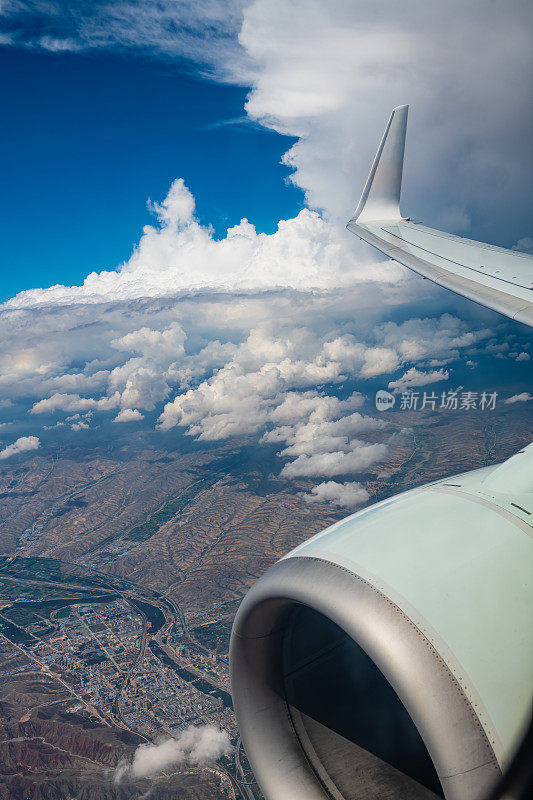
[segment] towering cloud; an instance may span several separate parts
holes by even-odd
[[[255,67],[246,111],[254,119],[276,130],[299,137],[284,159],[295,169],[293,181],[304,189],[310,206],[323,209],[328,219],[343,221],[355,202],[373,156],[377,137],[393,105],[411,103],[411,118],[407,151],[406,210],[440,228],[467,229],[473,220],[482,236],[512,243],[519,237],[531,235],[526,211],[532,174],[530,137],[533,121],[524,77],[533,70],[533,55],[528,38],[533,20],[533,7],[525,0],[518,0],[511,15],[505,2],[447,0],[443,2],[377,0],[369,4],[359,0],[297,0],[288,4],[282,0],[256,0],[245,7],[239,40]],[[512,121],[514,148],[509,146],[508,120]],[[512,198],[511,208],[501,203],[501,196]]]
[[[279,221],[277,232],[270,235],[256,232],[255,228],[244,218],[240,224],[229,229],[225,238],[215,241],[210,229],[200,225],[194,216],[194,199],[181,179],[176,179],[163,202],[149,204],[156,217],[156,224],[144,227],[143,234],[130,259],[117,269],[88,275],[82,286],[54,286],[48,289],[32,289],[20,293],[3,306],[8,309],[128,300],[143,297],[162,297],[193,290],[242,291],[246,292],[286,287],[302,290],[317,289],[327,290],[357,282],[384,282],[404,280],[405,271],[391,264],[379,264],[374,256],[367,255],[364,260],[356,260],[353,250],[353,237],[344,230],[332,227],[316,212],[304,208],[295,219]],[[143,331],[138,331],[135,339],[114,342],[117,349],[138,350],[151,344],[143,340]],[[179,330],[158,343],[163,347],[178,346]]]

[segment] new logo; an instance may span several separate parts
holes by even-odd
[[[385,390],[377,390],[375,400],[376,407],[378,411],[384,411],[392,409],[395,403],[396,399],[394,395]]]

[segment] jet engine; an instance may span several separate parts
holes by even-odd
[[[233,698],[243,743],[254,774],[267,800],[379,800],[445,798],[449,800],[482,800],[488,796],[512,758],[529,721],[533,691],[533,626],[531,620],[531,592],[533,569],[533,448],[532,444],[502,464],[436,482],[386,500],[342,520],[299,546],[268,570],[244,597],[233,627],[230,652]]]

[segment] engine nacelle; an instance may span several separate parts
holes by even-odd
[[[267,800],[382,800],[386,798],[477,800],[485,799],[512,756],[530,716],[533,687],[533,626],[531,622],[531,591],[533,567],[533,448],[532,444],[505,463],[444,480],[401,494],[346,518],[299,546],[265,573],[244,598],[233,626],[230,654],[234,704],[247,757]]]

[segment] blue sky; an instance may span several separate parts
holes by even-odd
[[[4,189],[0,198],[3,274],[0,299],[4,300],[23,289],[57,283],[80,283],[90,271],[113,267],[128,259],[144,224],[153,221],[146,207],[147,198],[163,200],[173,179],[181,176],[196,198],[196,213],[201,223],[213,225],[217,237],[246,216],[260,231],[273,232],[279,219],[295,216],[303,203],[303,193],[285,180],[290,170],[279,161],[294,139],[248,122],[242,112],[248,89],[196,77],[183,61],[163,63],[138,55],[55,53],[0,47],[0,70],[11,78],[0,85],[0,104],[6,111],[0,131],[0,165]]]

